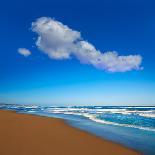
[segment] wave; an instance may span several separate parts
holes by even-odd
[[[150,131],[155,131],[155,129],[151,122],[148,123],[150,123],[150,127],[144,124],[148,121],[151,121],[147,119],[146,121],[145,117],[146,118],[155,118],[155,111],[151,109],[152,110],[147,109],[146,111],[144,110],[140,110],[140,111],[135,108],[135,110],[129,110],[124,108],[120,109],[119,108],[115,109],[109,109],[111,108],[106,109],[96,108],[92,109],[84,107],[76,108],[68,107],[64,107],[66,108],[48,108],[47,107],[46,112],[51,113],[59,114],[74,115],[83,116],[89,119],[98,123],[113,125],[117,125],[118,126],[135,128]],[[111,117],[112,121],[108,120],[105,120],[104,117],[100,117],[99,119],[99,116],[106,116]],[[133,121],[137,120],[135,119],[142,119],[141,122],[141,124],[132,122]],[[118,118],[118,117],[122,117],[124,119],[120,121]],[[130,123],[127,123],[128,122]],[[144,118],[144,120],[143,119]]]
[[[86,114],[82,115],[88,118],[93,121],[97,122],[98,123],[106,124],[120,126],[125,127],[129,127],[133,128],[140,129],[148,131],[154,131],[155,133],[155,128],[145,127],[135,125],[127,124],[121,124],[112,122],[99,119],[92,115]]]
[[[58,114],[74,115],[83,116],[89,119],[98,123],[113,125],[125,127],[127,127],[139,129],[150,131],[155,131],[155,128],[149,127],[140,126],[131,124],[120,123],[109,121],[107,121],[103,119],[99,119],[98,116],[103,113],[103,110],[99,112],[99,111],[92,113],[90,113],[90,109],[88,114],[88,111],[83,111],[84,109],[83,110],[79,109],[71,109],[73,108],[66,109],[62,109],[56,108],[58,109],[47,110],[47,112]],[[117,113],[125,115],[129,115],[129,114],[133,113],[133,111],[130,113],[128,112],[130,111],[125,112],[124,109],[122,112],[122,110],[120,111],[116,110],[112,110],[111,114],[112,113],[115,114]],[[146,116],[144,117],[148,117],[148,115],[152,117],[154,117],[150,114],[142,114]],[[110,111],[106,109],[105,111],[104,109],[104,112],[108,113]]]
[[[0,109],[6,109],[15,110],[19,112],[34,113],[40,112],[58,114],[73,115],[82,116],[98,123],[105,124],[135,128],[150,131],[155,131],[155,107],[147,106],[149,107],[125,107],[127,106],[119,107],[112,107],[106,106],[108,107],[102,106],[76,106],[62,107],[50,106],[44,107],[46,106],[30,105],[9,105],[3,104],[5,105],[0,105]]]

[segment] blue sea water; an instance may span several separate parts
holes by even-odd
[[[109,140],[122,144],[127,147],[137,150],[147,155],[155,155],[155,107],[151,106],[150,107],[134,106],[95,106],[71,106],[67,107],[49,106],[27,105],[4,104],[0,104],[0,109],[10,110],[14,110],[19,113],[23,113],[39,115],[43,116],[61,118],[63,119],[72,126],[91,133],[103,138]]]

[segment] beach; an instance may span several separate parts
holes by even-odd
[[[135,155],[140,154],[133,150],[127,148],[121,145],[105,140],[75,128],[71,127],[65,123],[62,119],[52,118],[37,116],[24,114],[20,114],[10,111],[0,110],[0,154],[3,155],[95,155],[99,154],[112,155]]]

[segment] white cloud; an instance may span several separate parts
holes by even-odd
[[[18,53],[24,56],[25,57],[27,57],[31,55],[31,51],[27,50],[29,49],[23,48],[19,48],[18,51]]]
[[[39,18],[34,22],[32,24],[32,31],[37,33],[38,37],[36,42],[36,46],[43,52],[53,59],[68,59],[72,57],[76,57],[82,63],[93,65],[94,67],[111,72],[122,72],[141,69],[140,65],[142,61],[142,57],[139,55],[119,56],[117,52],[113,51],[110,51],[102,53],[102,52],[96,49],[93,45],[86,41],[82,39],[81,34],[80,32],[71,29],[67,26],[51,18],[47,17],[41,17],[43,18]]]

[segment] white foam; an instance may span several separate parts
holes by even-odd
[[[24,108],[38,108],[40,106],[33,105],[31,106],[24,106]]]
[[[155,114],[153,114],[145,113],[147,114],[143,113],[142,114],[138,114],[141,116],[151,118],[155,118]]]

